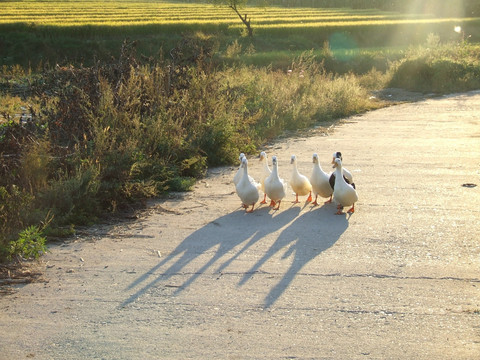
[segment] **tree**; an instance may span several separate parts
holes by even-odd
[[[225,5],[232,9],[239,17],[243,23],[246,27],[248,34],[249,37],[253,37],[253,30],[250,23],[250,19],[246,13],[243,17],[239,10],[244,6],[246,5],[247,1],[248,0],[211,0],[212,3],[219,5]]]

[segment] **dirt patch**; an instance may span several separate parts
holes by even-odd
[[[0,295],[8,295],[13,293],[17,290],[12,286],[20,284],[26,284],[31,283],[35,281],[45,281],[42,278],[43,274],[42,267],[40,263],[36,261],[32,262],[16,262],[8,264],[0,265]]]

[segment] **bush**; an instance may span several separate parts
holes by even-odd
[[[38,258],[42,253],[46,252],[46,238],[42,234],[41,230],[36,226],[32,225],[20,232],[17,240],[9,242],[9,258],[16,257],[22,257],[26,259]]]
[[[49,209],[54,218],[54,225],[60,226],[73,224],[84,225],[93,223],[101,214],[98,197],[100,183],[98,178],[99,174],[98,167],[93,166],[89,166],[85,168],[79,168],[74,175],[66,176],[56,180],[51,181],[48,188],[38,193],[36,203],[38,208]]]
[[[480,56],[478,50],[478,46],[469,46],[466,44],[451,45],[453,44],[442,45],[437,43],[436,45],[426,48],[412,49],[406,58],[392,68],[392,78],[388,86],[402,88],[414,91],[444,93],[474,90],[480,88]]]
[[[18,186],[13,184],[6,187],[4,186],[0,186],[0,260],[10,254],[9,243],[18,235],[19,231],[27,226],[31,217],[35,213],[35,209],[33,205],[33,196],[30,194],[21,190]]]
[[[407,60],[401,63],[396,70],[390,83],[390,87],[398,87],[413,91],[426,91],[431,89],[433,76],[434,76],[434,71],[430,63],[427,62],[425,58]]]

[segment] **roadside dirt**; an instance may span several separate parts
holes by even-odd
[[[0,297],[0,359],[344,359],[475,359],[480,357],[480,185],[480,91],[401,104],[352,117],[331,128],[314,130],[307,136],[288,137],[265,148],[266,154],[278,156],[280,176],[290,179],[289,156],[296,153],[300,172],[311,175],[313,153],[319,153],[322,167],[328,172],[333,151],[343,151],[345,166],[353,173],[359,196],[354,215],[335,216],[335,205],[291,204],[294,196],[290,191],[278,212],[262,204],[251,214],[245,213],[231,183],[236,167],[215,168],[188,193],[171,194],[170,198],[154,200],[140,217],[116,224],[93,227],[67,242],[52,244],[40,263],[41,281],[10,285],[14,292]],[[249,173],[258,179],[262,167],[253,156],[249,160]]]

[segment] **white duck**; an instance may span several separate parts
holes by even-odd
[[[243,206],[246,210],[246,212],[253,212],[254,207],[259,198],[258,184],[251,182],[248,175],[248,160],[244,157],[242,160],[242,166],[244,173],[240,180],[236,185],[236,191],[242,202]],[[249,211],[248,206],[253,206]]]
[[[334,162],[335,173],[335,184],[333,192],[333,197],[335,201],[338,205],[337,208],[338,210],[336,214],[339,215],[343,214],[343,207],[347,206],[351,206],[347,213],[354,213],[354,204],[358,199],[358,195],[355,188],[350,184],[345,181],[343,174],[342,163],[340,158],[336,158]]]
[[[260,180],[261,189],[264,193],[264,199],[259,203],[262,204],[266,204],[266,198],[267,196],[265,192],[265,180],[270,176],[271,172],[271,171],[268,164],[267,155],[263,150],[260,154],[260,160],[263,164],[262,174]]]
[[[240,163],[239,167],[237,171],[234,176],[233,181],[235,185],[237,185],[244,173],[244,171],[242,167],[242,160],[245,156],[245,154],[244,153],[240,153],[239,157]]]
[[[273,168],[271,173],[269,177],[265,181],[265,192],[271,200],[270,206],[275,210],[279,209],[281,201],[285,196],[287,187],[287,183],[279,177],[278,172],[278,166],[277,157],[273,155],[272,160],[272,164]],[[277,204],[276,209],[274,206]]]
[[[345,168],[343,168],[343,174],[344,178],[347,183],[352,185],[355,189],[355,185],[353,182],[353,176],[350,171],[349,171]],[[343,160],[341,152],[334,152],[333,155],[332,164],[335,164],[335,159],[339,158],[343,163]],[[334,188],[335,184],[335,171],[333,171],[330,176],[329,182],[331,187]],[[330,201],[331,203],[331,198]]]
[[[318,196],[325,198],[330,198],[329,202],[331,202],[331,199],[333,192],[333,190],[329,182],[330,175],[326,173],[322,168],[319,162],[318,154],[314,153],[313,156],[313,167],[312,174],[310,178],[310,182],[312,186],[312,190],[315,195],[315,199],[313,203],[314,206],[319,205],[317,201]]]
[[[303,196],[309,194],[309,196],[306,201],[311,203],[312,199],[311,193],[312,189],[312,185],[307,177],[299,173],[297,166],[297,160],[295,155],[291,155],[291,163],[293,166],[292,176],[290,181],[290,185],[292,189],[296,195],[296,199],[294,203],[299,203],[298,196]]]
[[[240,163],[240,165],[233,179],[234,185],[237,185],[244,173],[244,171],[242,165],[242,159],[247,157],[246,156],[244,153],[240,153],[239,157]],[[251,182],[256,185],[259,190],[260,188],[260,184],[256,182],[254,178],[253,177],[249,175],[248,177],[250,181]]]

